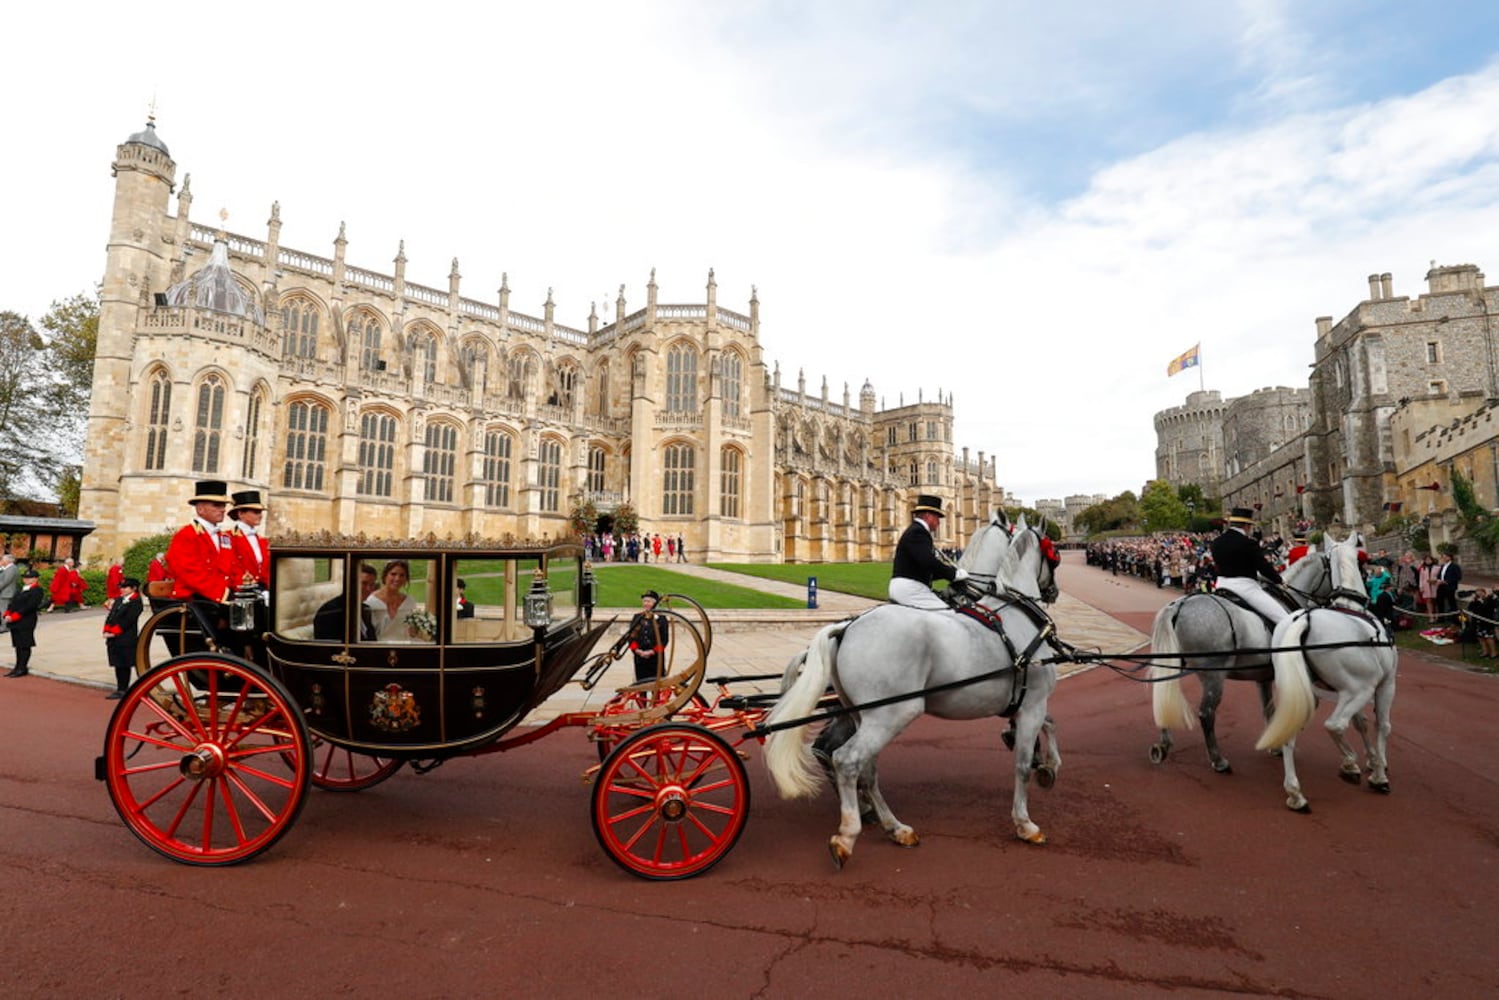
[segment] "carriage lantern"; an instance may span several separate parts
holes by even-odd
[[[255,630],[255,619],[256,605],[261,600],[258,590],[243,588],[234,592],[229,602],[230,626],[233,631],[247,632]]]
[[[523,616],[525,624],[539,633],[550,626],[553,616],[553,598],[547,586],[546,578],[541,570],[536,570],[530,588],[524,598]]]

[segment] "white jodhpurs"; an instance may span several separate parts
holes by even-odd
[[[1222,577],[1217,580],[1217,589],[1230,591],[1242,597],[1247,604],[1265,616],[1275,625],[1289,618],[1289,612],[1263,589],[1257,580],[1244,577]]]
[[[952,610],[932,589],[918,581],[907,578],[891,577],[888,589],[889,599],[895,603],[924,610]]]

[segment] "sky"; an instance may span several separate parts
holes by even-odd
[[[1499,269],[1499,6],[1488,2],[1087,0],[896,3],[633,0],[629,3],[265,3],[205,6],[159,16],[104,3],[29,4],[6,15],[13,42],[0,66],[10,137],[0,192],[0,307],[39,318],[53,301],[90,289],[103,272],[115,148],[155,111],[158,134],[192,184],[194,219],[263,240],[272,202],[280,202],[282,246],[331,257],[340,222],[347,222],[349,264],[387,274],[403,240],[408,280],[443,289],[457,257],[466,297],[493,302],[504,273],[514,310],[539,316],[550,288],[558,322],[585,329],[592,301],[608,319],[621,284],[631,311],[642,307],[653,267],[662,303],[702,303],[712,267],[720,306],[746,314],[752,288],[760,297],[760,346],[786,386],[856,398],[866,379],[886,406],[952,395],[956,447],[995,458],[999,484],[1025,502],[1140,489],[1154,474],[1154,415],[1202,387],[1232,398],[1266,386],[1306,386],[1318,316],[1343,317],[1368,295],[1368,274],[1391,272],[1395,296],[1420,295],[1431,264]],[[1167,362],[1200,343],[1201,367],[1167,378]]]

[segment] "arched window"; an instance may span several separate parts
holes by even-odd
[[[217,473],[219,469],[219,459],[222,434],[225,387],[222,378],[215,374],[205,378],[198,387],[195,417],[192,468],[196,473]]]
[[[251,395],[248,404],[245,425],[244,449],[240,476],[244,479],[254,479],[258,455],[262,416],[264,411],[265,395],[263,390],[257,388]]]
[[[664,450],[663,482],[662,487],[663,503],[662,514],[668,516],[693,514],[694,478],[694,448],[691,444],[680,443],[667,446]]]
[[[287,450],[282,482],[285,488],[322,491],[324,487],[328,424],[330,411],[326,406],[311,401],[297,401],[288,405]]]
[[[510,503],[512,436],[502,431],[488,431],[485,436],[483,471],[486,505],[490,507],[508,507]]]
[[[915,461],[909,462],[909,485],[914,486],[918,485],[919,481],[919,464]]]
[[[588,458],[588,477],[587,488],[590,493],[601,493],[605,488],[605,471],[606,453],[602,447],[590,446]]]
[[[424,384],[431,384],[437,381],[438,342],[436,337],[429,335],[424,335],[418,340],[417,351],[417,359],[422,368]]]
[[[539,445],[538,484],[540,488],[540,509],[544,512],[557,512],[560,508],[560,489],[562,444],[554,439],[543,439]]]
[[[740,517],[742,480],[741,475],[741,453],[737,448],[726,447],[721,450],[720,512],[721,517],[736,519]]]
[[[149,386],[150,401],[147,419],[146,454],[144,466],[147,471],[164,470],[171,397],[171,382],[165,372],[158,371],[150,377]]]
[[[526,398],[527,390],[534,369],[531,356],[523,351],[511,356],[508,367],[507,390],[507,398],[514,400],[522,400]]]
[[[317,339],[320,310],[311,301],[295,297],[283,306],[283,352],[287,357],[313,358],[317,357]]]
[[[451,424],[432,422],[426,426],[423,468],[425,483],[425,498],[427,502],[451,503],[454,495],[454,471],[456,466],[458,430]]]
[[[481,359],[487,360],[487,352],[478,344],[471,343],[462,348],[460,355],[461,365],[460,373],[466,386],[478,388],[482,394],[485,388],[480,363]]]
[[[933,484],[940,484],[939,468],[938,463],[934,460],[929,460],[926,465],[926,482]]]
[[[741,395],[742,391],[743,361],[737,353],[730,351],[722,355],[722,403],[724,415],[730,417],[740,417],[742,410]]]
[[[676,413],[694,413],[698,410],[697,393],[697,353],[693,347],[683,342],[671,347],[667,355],[667,375],[665,411]]]
[[[389,497],[393,495],[397,421],[392,415],[378,412],[366,412],[361,418],[359,449],[360,482],[358,491],[360,495],[378,497]]]
[[[557,406],[570,409],[573,403],[577,386],[577,369],[570,364],[559,367],[556,372],[556,382],[550,402]]]
[[[360,351],[359,366],[362,371],[373,371],[380,370],[381,362],[381,345],[382,333],[379,321],[370,313],[358,313],[350,323],[350,341]]]

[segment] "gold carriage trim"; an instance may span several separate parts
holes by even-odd
[[[414,694],[394,682],[375,692],[370,707],[370,721],[375,728],[392,733],[406,732],[419,725],[421,710]]]
[[[393,538],[373,537],[364,533],[344,534],[324,530],[311,532],[293,532],[277,534],[278,545],[290,548],[325,549],[340,551],[360,551],[366,549],[409,551],[461,551],[468,550],[487,551],[512,549],[542,551],[572,547],[582,549],[575,543],[565,539],[541,538],[518,538],[509,532],[498,538],[484,536],[470,532],[458,538],[450,534],[442,539],[430,532],[423,536]]]

